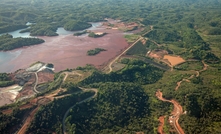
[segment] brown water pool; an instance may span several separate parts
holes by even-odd
[[[106,63],[120,53],[124,49],[129,46],[126,41],[123,36],[124,36],[123,32],[116,30],[99,29],[95,32],[107,32],[108,34],[100,38],[90,38],[85,35],[76,37],[72,35],[62,35],[54,37],[38,37],[45,40],[45,43],[38,45],[17,49],[12,51],[8,51],[3,53],[5,58],[0,59],[0,72],[13,72],[17,70],[22,68],[26,68],[33,63],[37,61],[41,61],[47,63],[51,63],[55,65],[55,71],[57,72],[69,68],[75,68],[79,66],[83,66],[87,64],[92,64],[98,67],[103,64]],[[87,56],[87,51],[91,49],[97,48],[97,47],[106,49],[108,51],[104,51],[97,55],[93,56]]]

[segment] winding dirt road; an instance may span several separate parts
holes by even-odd
[[[172,113],[171,112],[172,116],[169,117],[169,120],[172,126],[175,128],[178,133],[179,134],[185,134],[181,127],[180,126],[178,122],[180,116],[183,112],[183,110],[181,106],[182,105],[178,105],[180,104],[174,100],[167,100],[161,96],[163,95],[161,91],[160,93],[159,89],[156,93],[157,98],[162,101],[172,103],[174,105],[174,109]]]
[[[25,121],[21,128],[17,133],[18,134],[25,134],[25,132],[29,126],[31,122],[34,118],[35,113],[37,112],[40,107],[40,105],[36,105],[38,106],[31,112],[25,120]],[[59,99],[57,98],[61,98],[71,95],[69,94],[68,94],[60,96],[56,96],[61,90],[61,88],[59,88],[59,89],[55,91],[55,92],[51,94],[46,96],[42,96],[35,99],[32,101],[35,102],[37,104],[38,104],[38,101],[42,99],[50,99],[48,100],[52,101],[56,98]],[[97,96],[98,90],[96,89],[90,89],[79,87],[83,92],[89,91],[93,91],[96,93],[92,96],[87,98],[82,101],[78,102],[78,104],[80,104],[89,100]],[[66,134],[65,120],[68,115],[70,111],[70,109],[72,109],[76,104],[72,106],[66,111],[66,112],[63,118],[62,123],[63,129],[63,133]],[[44,69],[46,68],[44,66],[39,69],[39,70],[35,72],[36,77],[36,81],[34,87],[35,92],[38,93],[40,93],[35,89],[37,88],[36,87],[38,83],[38,77],[37,73],[43,70]],[[63,79],[63,83],[66,80],[69,74],[76,74],[80,76],[82,76],[83,75],[75,71],[72,72],[63,72],[64,75],[65,73],[65,77]],[[60,74],[59,77],[60,79],[60,76],[63,74]],[[30,104],[30,106],[34,106],[32,105]]]
[[[60,89],[57,90],[52,94],[44,96],[41,96],[31,101],[31,102],[33,101],[36,105],[37,103],[37,107],[29,114],[27,118],[26,118],[24,123],[20,129],[17,133],[18,134],[25,134],[26,129],[27,129],[31,122],[34,118],[35,113],[36,113],[41,105],[42,104],[38,104],[38,101],[42,99],[49,99],[51,101],[55,100],[53,99],[56,98],[62,98],[67,96],[69,95],[65,95],[56,97],[55,96],[59,93]],[[34,72],[36,76],[36,83],[35,81],[34,89],[36,93],[40,93],[36,90],[36,87],[38,83],[38,77],[37,73],[45,69],[46,68],[48,67],[44,66],[42,67],[38,70],[39,71]],[[63,83],[65,81],[69,74],[69,72],[64,72],[65,76],[63,79]],[[30,104],[28,105],[31,107],[34,105]],[[60,74],[59,79],[60,77],[63,74]],[[49,67],[48,69],[50,69]]]
[[[194,75],[196,77],[199,77],[200,73],[207,70],[207,69],[209,65],[208,65],[203,61],[202,60],[203,66],[204,66],[202,70],[196,71],[194,70],[192,70],[196,72],[196,76],[194,74],[190,76],[190,77],[186,79],[187,78],[183,78],[181,81],[177,82],[177,86],[176,86],[175,90],[178,90],[181,85],[182,82],[186,81],[187,82],[192,82],[190,81],[193,77],[194,79]]]
[[[50,68],[45,65],[47,64],[44,65],[35,72],[34,73],[36,77],[36,81],[34,87],[34,92],[36,93],[40,93],[40,92],[36,90],[36,89],[38,82],[38,72],[39,72],[47,68],[48,69],[53,70],[53,68]]]
[[[75,74],[79,76],[81,76],[83,75],[75,71],[71,71],[73,72],[64,72],[65,76],[63,80],[64,81],[67,79],[68,75],[72,74],[73,76]]]
[[[97,96],[97,94],[98,90],[93,88],[91,89],[79,87],[82,91],[83,89],[83,92],[89,91],[93,91],[96,93],[94,95],[79,102],[77,103],[80,104],[89,100]],[[62,126],[63,130],[63,134],[67,134],[66,131],[65,120],[67,117],[70,111],[76,104],[75,104],[69,108],[66,112],[64,116],[62,121],[62,125],[63,127]]]
[[[159,100],[172,103],[174,105],[174,109],[172,113],[172,116],[169,118],[170,122],[174,127],[179,134],[184,134],[184,132],[181,127],[180,127],[178,122],[180,114],[184,113],[183,112],[183,110],[181,106],[174,100],[167,100],[162,97],[162,92],[160,92],[159,89],[156,93],[156,97],[157,96]],[[175,90],[178,90],[181,85],[181,83],[185,81],[187,82],[191,82],[190,80],[195,77],[199,77],[200,73],[207,70],[209,65],[208,65],[203,61],[202,60],[203,66],[204,66],[202,70],[197,71],[193,70],[191,70],[196,72],[196,75],[192,75],[188,78],[183,78],[181,81],[177,82],[177,86],[176,86]],[[158,133],[163,134],[162,124],[160,121],[160,124],[158,128]],[[159,119],[160,120],[162,117],[159,118]],[[187,94],[185,97],[186,98]]]

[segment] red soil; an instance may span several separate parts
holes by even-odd
[[[185,62],[185,61],[182,57],[178,56],[164,55],[163,59],[165,59],[169,61],[172,66],[174,66]]]
[[[25,134],[26,130],[30,124],[33,119],[36,112],[38,111],[39,107],[38,107],[34,109],[30,114],[25,121],[25,122],[21,129],[19,130],[17,134]]]
[[[161,134],[165,134],[164,130],[163,132],[164,120],[165,116],[160,116],[159,119],[159,123],[160,121],[158,128],[158,133]]]
[[[54,74],[53,74],[49,72],[44,72],[40,71],[42,72],[38,72],[38,84],[40,84],[53,81],[54,79]]]
[[[148,55],[151,57],[159,59],[163,59],[164,55],[167,55],[169,53],[165,50],[155,50],[151,51],[152,52]]]
[[[32,72],[31,77],[27,83],[25,83],[24,87],[23,85],[23,90],[20,92],[16,98],[25,97],[29,96],[34,94],[33,88],[33,84],[35,83],[36,78],[34,72],[33,74]]]
[[[156,97],[160,100],[164,101],[165,102],[169,102],[173,104],[174,106],[174,108],[171,114],[173,116],[169,117],[169,120],[171,124],[176,130],[178,133],[183,134],[184,134],[184,132],[182,128],[180,126],[178,122],[180,115],[183,114],[183,111],[182,107],[177,101],[173,100],[165,100],[167,99],[163,98],[163,96],[162,92],[158,90],[155,95],[156,95]]]

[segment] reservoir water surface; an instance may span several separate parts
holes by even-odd
[[[77,32],[67,31],[62,27],[57,29],[58,36],[51,37],[41,36],[37,37],[45,40],[45,43],[28,47],[25,47],[6,52],[0,51],[0,72],[13,72],[19,69],[27,68],[31,64],[35,62],[40,61],[48,63],[53,63],[55,66],[55,72],[60,71],[69,68],[74,68],[78,66],[83,66],[87,64],[92,64],[96,66],[99,66],[107,62],[114,57],[121,51],[127,47],[128,45],[124,38],[124,34],[122,31],[103,28],[101,22],[97,23],[91,23],[92,27],[86,30],[90,30],[98,32],[107,32],[108,34],[101,38],[91,38],[87,36],[73,36],[73,33]],[[108,50],[94,56],[87,56],[87,51],[91,49],[97,48],[98,47],[103,48]],[[9,32],[14,38],[19,37],[30,37],[30,33],[19,33],[23,29]]]

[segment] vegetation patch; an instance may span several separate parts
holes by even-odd
[[[105,49],[101,48],[96,48],[93,50],[89,50],[87,53],[87,55],[91,56],[96,55],[103,51],[107,51]]]
[[[88,36],[94,38],[102,37],[108,33],[101,33],[103,32],[99,33],[90,32]]]
[[[211,35],[221,35],[221,28],[215,27],[217,28],[212,28],[207,31],[208,33],[206,34]]]
[[[0,37],[0,50],[6,51],[11,50],[25,46],[29,46],[43,43],[44,41],[44,40],[37,38],[20,38],[22,37],[17,38],[13,38],[13,36],[8,34],[6,34],[1,36]]]
[[[159,43],[169,42],[173,41],[177,41],[181,39],[181,37],[178,31],[167,29],[156,29],[149,32],[149,33],[145,35],[147,37],[153,40],[158,42]]]
[[[180,70],[199,70],[203,69],[203,65],[202,62],[198,61],[188,61],[186,62],[181,64],[174,67],[175,69]]]
[[[157,68],[151,65],[140,60],[131,60],[122,70],[108,74],[104,74],[100,72],[97,71],[93,72],[93,74],[84,80],[80,82],[82,85],[86,85],[94,83],[115,82],[130,82],[142,84],[148,84],[153,83],[160,79],[162,76],[164,72],[164,71]],[[154,79],[151,78],[154,77]]]
[[[88,33],[85,29],[84,31],[75,33],[72,35],[77,36],[78,36]]]
[[[128,55],[146,55],[147,51],[147,50],[146,46],[141,43],[143,42],[138,41],[140,42],[138,42],[131,48],[125,53]]]
[[[57,29],[57,25],[53,24],[44,23],[42,22],[43,23],[32,24],[30,28],[20,32],[30,32],[30,35],[33,36],[57,36],[58,34],[56,33]]]
[[[5,87],[13,85],[15,82],[12,80],[11,79],[8,74],[4,73],[0,73],[0,87]]]
[[[31,123],[27,131],[27,133],[31,133],[31,132],[35,133],[36,132],[40,133],[44,132],[45,128],[47,130],[51,130],[51,129],[55,130],[60,133],[62,133],[62,130],[61,125],[63,117],[68,108],[75,104],[80,100],[82,100],[91,96],[95,93],[91,92],[84,92],[86,93],[82,93],[74,94],[70,96],[56,100],[44,106],[42,106],[40,110],[36,113],[35,118]]]
[[[98,97],[88,102],[83,103],[80,105],[76,105],[72,110],[66,120],[67,128],[68,132],[73,132],[81,134],[86,133],[110,133],[115,132],[119,133],[130,132],[135,132],[140,129],[144,130],[143,125],[137,126],[138,120],[140,120],[139,124],[145,124],[145,121],[149,120],[149,117],[145,116],[150,114],[150,111],[148,102],[149,98],[147,94],[143,90],[141,86],[135,84],[129,83],[101,83],[99,86],[100,92]],[[149,126],[144,125],[145,127],[145,132],[153,132],[153,125],[147,125]],[[76,116],[71,116],[74,114]]]
[[[64,29],[69,31],[73,31],[82,30],[86,29],[92,26],[93,25],[86,22],[78,21],[69,21],[64,25]]]
[[[125,34],[124,39],[125,37],[128,43],[132,43],[138,39],[139,37],[139,35],[133,34],[129,35],[131,34],[127,35],[126,36]]]

